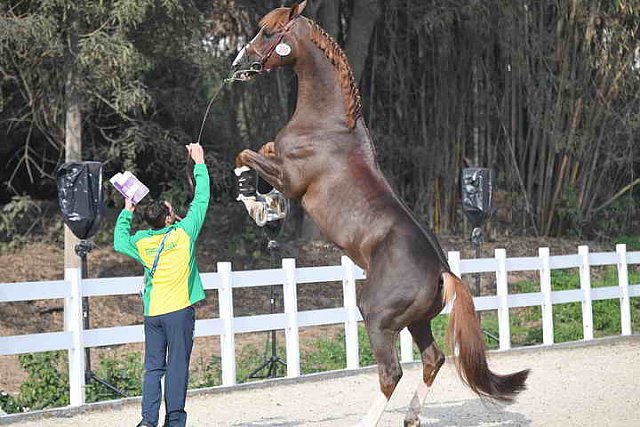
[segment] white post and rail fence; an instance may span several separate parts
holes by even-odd
[[[220,336],[221,349],[222,386],[233,386],[236,382],[236,359],[235,334],[284,329],[286,342],[287,377],[300,377],[299,328],[343,323],[345,329],[346,369],[359,369],[358,324],[362,319],[356,305],[356,281],[364,279],[364,272],[344,256],[339,266],[297,268],[294,259],[282,259],[282,268],[248,271],[233,271],[230,262],[217,263],[217,273],[201,273],[205,289],[219,291],[219,318],[196,320],[195,337]],[[550,256],[549,248],[540,248],[537,257],[507,258],[505,249],[496,249],[494,258],[460,259],[460,252],[449,252],[448,257],[452,271],[457,274],[494,273],[496,280],[496,295],[475,297],[477,311],[498,310],[499,350],[511,349],[509,310],[513,308],[539,306],[542,314],[543,345],[553,345],[553,304],[581,302],[584,340],[593,340],[592,301],[616,299],[620,301],[621,335],[631,335],[630,297],[640,297],[640,284],[629,284],[628,265],[640,264],[640,251],[626,252],[626,245],[616,245],[616,252],[590,253],[587,246],[580,246],[577,254]],[[0,284],[0,303],[52,299],[65,299],[65,331],[0,337],[0,356],[59,350],[68,350],[70,393],[70,406],[78,406],[84,403],[84,348],[143,342],[143,325],[83,329],[82,314],[82,297],[137,294],[141,277],[83,279],[79,268],[68,268],[62,281],[9,283]],[[283,287],[284,313],[235,317],[233,309],[233,289],[275,285]],[[343,284],[343,307],[326,309],[298,311],[297,288],[306,284],[341,280]],[[538,271],[540,288],[538,292],[508,294],[508,272]],[[552,291],[551,270],[579,268],[580,289]],[[616,266],[618,279],[617,286],[591,288],[591,268],[596,266]],[[400,337],[402,362],[414,361],[411,336],[405,328]]]

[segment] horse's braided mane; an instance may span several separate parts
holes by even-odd
[[[355,127],[357,119],[361,116],[361,107],[360,96],[353,72],[348,62],[347,56],[339,45],[322,27],[312,20],[308,20],[311,25],[311,40],[319,49],[323,51],[326,57],[337,69],[339,73],[339,82],[345,97],[346,122],[347,127],[351,129]]]
[[[351,129],[355,127],[357,120],[361,115],[361,106],[359,90],[347,58],[344,52],[337,42],[321,27],[317,23],[310,19],[304,18],[311,25],[311,41],[323,52],[325,56],[339,72],[339,82],[345,98],[346,122],[347,127]],[[260,26],[265,28],[271,31],[282,30],[288,21],[289,15],[289,8],[278,8],[265,15],[260,22]]]

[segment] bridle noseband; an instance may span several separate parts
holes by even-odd
[[[264,66],[274,52],[276,48],[282,41],[293,25],[299,16],[296,16],[287,23],[277,35],[264,54],[254,47],[253,50],[260,60],[251,63],[248,68],[236,70],[226,81],[244,81],[248,79],[246,77],[262,73],[264,69]],[[251,42],[243,47],[234,61],[234,65],[242,57],[251,45]]]

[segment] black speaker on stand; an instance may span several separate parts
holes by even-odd
[[[75,253],[81,258],[81,270],[83,279],[88,277],[87,256],[94,246],[89,239],[95,235],[104,216],[104,205],[102,189],[102,166],[101,162],[83,161],[64,163],[57,172],[56,179],[59,208],[64,221],[71,231],[81,241],[74,247]],[[125,393],[96,375],[91,369],[90,349],[85,347],[85,383],[97,382],[116,394],[124,397],[128,397]],[[90,327],[89,301],[88,297],[82,297],[83,327],[87,331]]]
[[[470,239],[474,250],[475,259],[481,257],[481,247],[484,240],[484,235],[482,227],[492,214],[491,206],[492,202],[493,178],[493,170],[486,168],[466,168],[462,170],[461,188],[463,212],[472,224],[473,228]],[[473,292],[474,296],[480,296],[480,274],[475,274],[475,280]],[[496,340],[499,340],[495,335],[483,330],[486,335]],[[478,317],[480,321],[480,315],[478,312]]]

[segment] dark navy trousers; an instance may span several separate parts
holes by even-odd
[[[142,413],[143,421],[153,427],[158,426],[161,397],[161,378],[165,376],[164,393],[166,413],[164,426],[173,427],[185,427],[187,415],[184,409],[188,382],[189,364],[192,347],[195,322],[195,309],[191,306],[174,312],[156,316],[144,317],[145,346],[145,370],[143,384]]]

